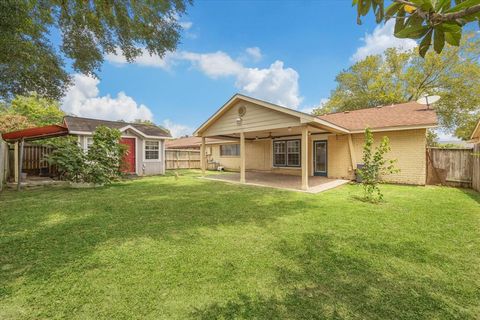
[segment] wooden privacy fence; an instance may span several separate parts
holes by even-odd
[[[25,144],[23,154],[22,171],[30,175],[34,175],[51,176],[56,175],[57,171],[56,166],[50,165],[44,158],[53,152],[53,147],[41,145]],[[15,174],[14,169],[15,149],[11,147],[9,156],[10,160],[10,175],[13,177]]]
[[[166,149],[165,152],[165,161],[166,169],[200,169],[200,150],[180,149]]]
[[[474,161],[473,149],[453,149],[427,148],[427,184],[438,184],[457,187],[463,187],[470,188],[474,182],[472,181],[473,173]]]
[[[473,163],[472,184],[472,188],[480,192],[480,143],[474,146],[473,153],[473,159],[472,163]]]

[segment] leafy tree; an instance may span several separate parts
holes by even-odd
[[[59,103],[46,98],[42,98],[35,94],[28,96],[18,96],[13,99],[8,110],[9,113],[24,116],[32,123],[37,126],[42,126],[52,124],[60,124],[65,114],[61,109]]]
[[[0,115],[0,134],[3,133],[20,130],[30,128],[35,126],[34,124],[29,121],[27,117],[21,115],[11,114],[2,114],[4,115]]]
[[[361,17],[373,11],[377,23],[391,19],[395,19],[395,24],[394,35],[399,38],[421,39],[419,53],[423,58],[433,44],[434,50],[438,53],[442,52],[446,43],[455,46],[459,46],[462,33],[462,28],[469,23],[476,22],[480,23],[480,0],[392,0],[392,4],[385,8],[385,0],[353,0],[353,5],[357,7],[357,22],[361,24]]]
[[[440,124],[445,131],[454,133],[459,137],[468,139],[475,123],[480,116],[480,36],[469,34],[462,42],[460,47],[447,46],[440,55],[430,52],[422,59],[414,51],[408,52],[402,52],[392,48],[385,51],[384,56],[379,55],[369,56],[363,60],[356,63],[346,70],[341,71],[336,78],[337,86],[331,93],[329,101],[313,113],[320,114],[335,111],[345,111],[417,100],[421,96],[428,94],[440,95],[442,99],[434,105],[439,116]]]
[[[3,106],[0,110],[0,132],[5,132],[19,130],[31,127],[62,123],[61,122],[65,113],[60,108],[58,102],[50,100],[51,99],[42,98],[35,94],[28,96],[18,96],[13,99],[10,104]]]
[[[94,75],[101,65],[105,54],[123,53],[128,61],[132,61],[141,54],[144,48],[148,53],[163,56],[165,52],[174,50],[179,40],[180,25],[177,21],[179,15],[183,14],[191,0],[163,0],[141,1],[126,0],[118,1],[107,1],[87,0],[83,1],[35,0],[2,0],[0,6],[0,98],[8,100],[19,94],[23,95],[33,91],[43,96],[58,100],[63,94],[69,83],[70,79],[65,67],[65,58],[72,62],[74,71]],[[51,30],[59,30],[62,42],[57,48],[50,39]]]
[[[389,138],[384,136],[379,146],[374,149],[373,145],[374,143],[373,135],[370,129],[368,127],[365,131],[365,141],[363,149],[363,168],[358,170],[358,174],[361,176],[364,193],[364,200],[371,202],[377,202],[383,200],[383,195],[378,185],[382,177],[383,176],[399,172],[395,167],[396,160],[394,159],[388,160],[383,157],[390,151]]]

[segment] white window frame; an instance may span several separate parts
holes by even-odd
[[[301,139],[288,139],[284,140],[273,140],[272,143],[272,166],[276,168],[300,168],[301,166]],[[299,164],[297,165],[289,165],[288,162],[288,142],[290,141],[299,141],[299,148],[298,152],[299,156]],[[284,144],[284,148],[285,162],[282,164],[276,164],[275,159],[275,144],[279,144],[280,143]],[[293,153],[290,154],[297,154],[297,152]]]
[[[143,145],[143,157],[145,162],[161,162],[162,160],[162,152],[161,141],[159,140],[152,140],[148,139],[150,140],[144,140]],[[147,159],[146,154],[147,151],[154,151],[152,150],[147,150],[147,142],[156,142],[158,146],[158,158],[156,159]]]
[[[240,157],[241,150],[240,149],[240,144],[236,143],[232,143],[234,144],[223,144],[219,145],[219,156],[223,158],[236,158]],[[237,145],[238,153],[239,154],[233,155],[222,155],[222,147],[227,146],[234,146]]]

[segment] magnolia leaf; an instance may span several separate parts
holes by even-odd
[[[419,46],[419,53],[421,57],[425,57],[425,55],[430,47],[431,43],[432,36],[433,32],[433,29],[430,29],[422,40]]]
[[[394,34],[396,34],[403,30],[405,27],[405,11],[401,10],[399,10],[397,15],[394,30]]]
[[[386,8],[385,13],[385,19],[388,20],[392,17],[394,16],[394,14],[401,10],[403,11],[403,4],[395,2],[394,1],[391,5]]]
[[[407,27],[397,33],[395,33],[395,36],[399,38],[406,38],[417,39],[421,38],[429,31],[429,27],[425,26],[417,26],[413,27]]]
[[[466,0],[462,2],[450,9],[445,11],[445,13],[457,12],[458,11],[471,7],[471,6],[480,4],[480,1],[478,0]]]
[[[437,28],[436,27],[434,34],[434,50],[439,54],[441,53],[444,47],[445,43],[445,35],[443,31]]]

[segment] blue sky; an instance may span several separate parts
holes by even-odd
[[[409,48],[416,44],[411,40],[398,40],[391,35],[391,25],[376,25],[372,17],[365,18],[362,25],[356,25],[356,11],[351,6],[351,0],[323,0],[315,1],[196,1],[187,14],[179,19],[184,28],[181,41],[176,51],[161,59],[144,54],[136,63],[127,64],[122,56],[107,56],[98,79],[75,75],[75,83],[63,101],[65,111],[81,116],[130,121],[136,118],[145,118],[169,127],[174,135],[189,134],[234,94],[239,92],[307,112],[324,101],[335,86],[335,76],[340,71],[367,54],[382,52],[386,47],[393,46]]]

